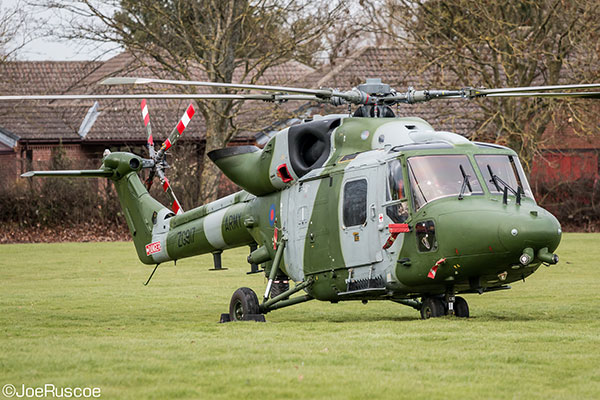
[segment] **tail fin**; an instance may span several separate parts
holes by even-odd
[[[155,219],[159,212],[167,208],[150,195],[136,172],[130,172],[124,176],[114,181],[120,203],[128,225],[139,258],[143,263],[148,264],[154,263],[153,258],[146,253],[146,246],[152,241],[152,231]]]

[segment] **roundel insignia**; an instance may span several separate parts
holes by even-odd
[[[269,218],[269,222],[270,226],[274,226],[275,222],[276,214],[276,208],[275,204],[272,204],[270,207],[268,215]]]

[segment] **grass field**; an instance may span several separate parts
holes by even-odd
[[[160,267],[148,288],[142,285],[152,270],[137,261],[132,243],[107,243],[12,245],[0,245],[0,385],[35,387],[52,384],[58,387],[100,387],[103,399],[184,398],[213,399],[318,399],[477,399],[484,398],[563,399],[600,398],[600,234],[566,234],[558,251],[561,263],[549,268],[543,267],[525,282],[516,283],[510,291],[468,296],[472,319],[443,318],[423,321],[414,309],[386,302],[328,304],[315,301],[270,313],[265,324],[251,322],[218,324],[219,314],[227,311],[231,293],[240,286],[250,286],[260,294],[264,289],[264,276],[247,275],[246,248],[224,253],[223,261],[228,271],[211,272],[212,257],[208,255]]]

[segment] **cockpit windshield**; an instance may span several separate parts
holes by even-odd
[[[443,197],[457,195],[461,196],[473,194],[484,194],[470,161],[466,155],[431,155],[429,156],[416,156],[408,158],[408,167],[415,208],[417,210],[428,202]]]
[[[510,155],[475,155],[475,159],[487,184],[488,188],[491,193],[502,193],[506,185],[508,185],[509,194],[520,189],[523,194],[528,197],[533,198],[531,189],[527,181],[523,170],[518,158]]]

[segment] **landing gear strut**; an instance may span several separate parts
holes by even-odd
[[[446,315],[454,315],[458,317],[465,318],[469,318],[469,310],[468,305],[465,299],[459,296],[455,296],[455,292],[453,287],[448,287],[445,295],[446,311]]]

